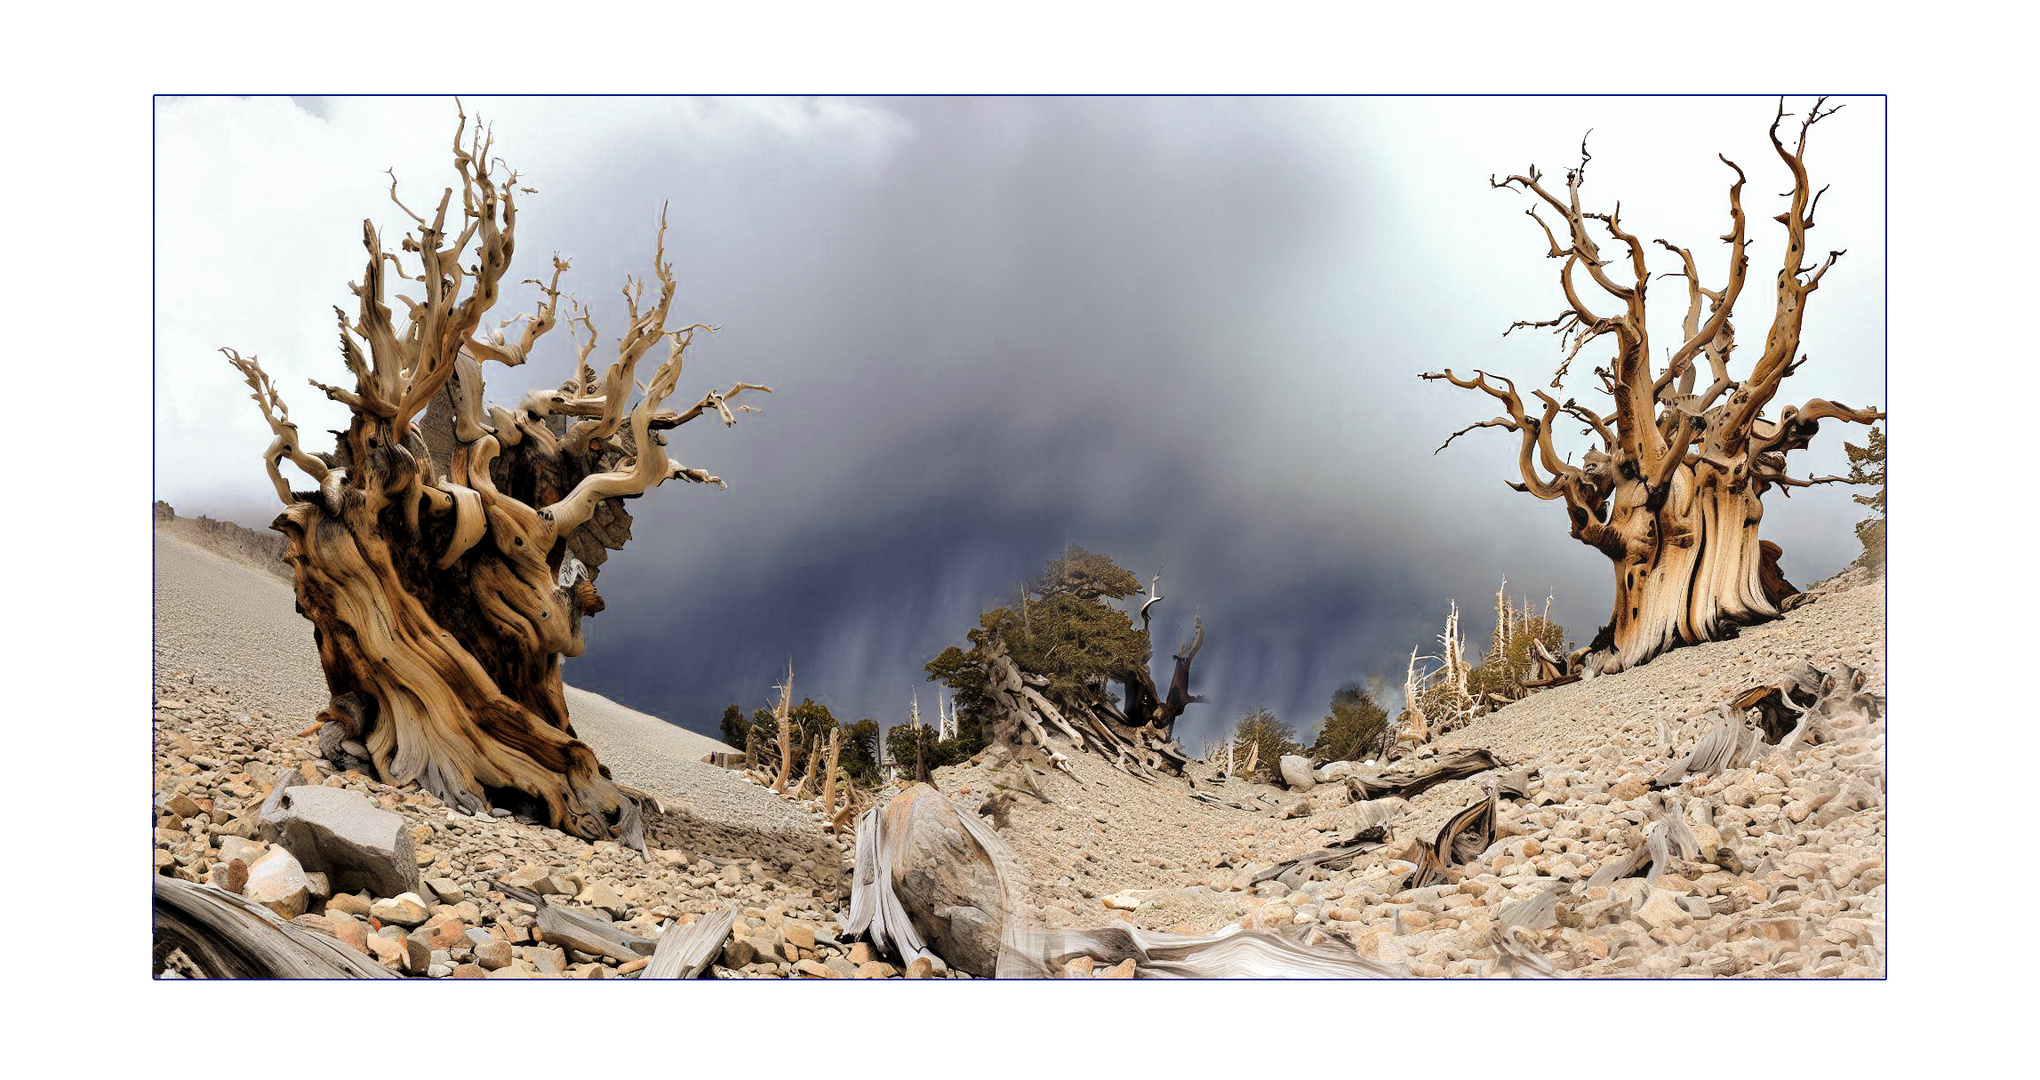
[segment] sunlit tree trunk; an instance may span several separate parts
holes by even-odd
[[[729,397],[760,388],[741,383],[679,412],[666,409],[695,330],[665,328],[676,284],[663,252],[663,216],[654,270],[660,290],[648,306],[641,280],[626,290],[630,323],[605,374],[588,368],[596,332],[585,311],[568,319],[586,329],[574,378],[558,390],[528,393],[514,410],[482,407],[482,361],[517,366],[555,322],[565,261],[556,257],[536,311],[481,331],[514,254],[517,176],[496,177],[490,138],[463,118],[453,146],[460,188],[448,188],[431,219],[404,209],[417,225],[395,250],[385,250],[373,224],[363,223],[368,259],[353,320],[338,309],[341,353],[354,387],[320,386],[353,415],[332,453],[310,453],[258,361],[224,350],[249,383],[276,438],[264,458],[284,511],[271,526],[286,535],[299,611],[311,621],[333,699],[320,715],[322,752],[396,785],[418,784],[451,804],[474,810],[509,804],[586,839],[615,838],[642,847],[641,814],[633,793],[617,784],[573,730],[563,695],[561,660],[584,651],[581,620],[603,609],[593,566],[630,537],[621,503],[668,479],[720,484],[719,478],[669,461],[662,433],[709,413],[733,423]],[[636,394],[638,362],[664,339],[667,353]],[[312,480],[314,488],[292,491],[279,469],[286,460]],[[449,233],[448,210],[458,195],[459,224]],[[392,296],[409,311],[402,321],[391,317]],[[524,323],[515,343],[501,329]]]
[[[1485,426],[1519,435],[1519,490],[1566,505],[1572,535],[1611,560],[1614,579],[1614,610],[1584,658],[1585,671],[1607,673],[1641,664],[1672,647],[1722,638],[1740,627],[1776,617],[1791,588],[1777,571],[1777,548],[1759,539],[1765,492],[1839,481],[1845,477],[1798,478],[1785,474],[1785,456],[1806,446],[1824,418],[1871,424],[1884,414],[1817,399],[1764,416],[1784,380],[1805,361],[1798,348],[1806,301],[1842,252],[1834,250],[1816,267],[1808,263],[1806,242],[1818,200],[1804,166],[1805,137],[1815,122],[1832,114],[1821,99],[1803,120],[1793,148],[1781,141],[1782,103],[1770,131],[1772,145],[1794,179],[1788,210],[1777,217],[1787,232],[1772,321],[1762,352],[1741,378],[1730,374],[1736,340],[1731,316],[1748,278],[1743,170],[1723,158],[1736,177],[1729,190],[1728,266],[1720,289],[1705,288],[1691,252],[1662,239],[1654,242],[1678,258],[1687,300],[1681,338],[1661,370],[1654,369],[1645,313],[1650,274],[1642,242],[1622,228],[1619,205],[1607,214],[1584,209],[1579,196],[1589,156],[1567,174],[1563,194],[1551,192],[1536,169],[1492,184],[1533,194],[1561,222],[1555,229],[1532,207],[1555,260],[1567,306],[1556,318],[1512,325],[1557,331],[1567,351],[1549,387],[1561,390],[1574,360],[1591,341],[1612,340],[1614,358],[1592,373],[1611,404],[1605,414],[1539,389],[1529,408],[1512,380],[1480,371],[1464,377],[1448,370],[1422,376],[1481,391],[1499,401],[1505,414],[1470,425],[1446,440]],[[1579,423],[1595,443],[1576,466],[1554,448],[1553,426],[1563,418]],[[1602,255],[1598,233],[1623,246],[1623,256]],[[1582,286],[1609,306],[1604,315],[1589,308]]]

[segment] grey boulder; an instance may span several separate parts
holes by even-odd
[[[262,838],[288,850],[307,871],[326,874],[331,889],[339,893],[365,890],[373,897],[387,897],[422,892],[409,829],[400,815],[378,808],[359,792],[313,785],[278,788],[263,806],[258,828]]]

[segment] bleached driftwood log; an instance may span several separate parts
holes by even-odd
[[[623,931],[608,920],[598,918],[549,902],[537,892],[491,880],[491,885],[513,899],[536,907],[537,926],[546,941],[564,945],[590,955],[607,956],[623,962],[650,955],[657,944],[656,940]]]
[[[1143,930],[1127,925],[1077,930],[1030,925],[1014,927],[1000,956],[998,978],[1061,978],[1071,960],[1088,956],[1103,966],[1134,960],[1136,978],[1173,979],[1284,978],[1398,979],[1411,977],[1407,967],[1360,958],[1349,944],[1330,937],[1316,945],[1306,945],[1292,933],[1244,929],[1235,923],[1209,935],[1187,935]]]
[[[1549,979],[1566,977],[1529,940],[1529,933],[1556,927],[1558,923],[1556,909],[1558,901],[1567,891],[1563,884],[1552,884],[1534,896],[1505,905],[1499,911],[1489,936],[1490,943],[1497,949],[1496,968],[1516,979]]]
[[[1499,767],[1502,763],[1483,747],[1454,752],[1425,763],[1410,762],[1390,768],[1351,773],[1346,778],[1346,784],[1358,802],[1391,796],[1410,798],[1437,785]]]
[[[1291,977],[1379,978],[1407,976],[1406,969],[1359,959],[1350,945],[1332,938],[1311,946],[1289,935],[1230,927],[1207,936],[1157,934],[1126,927],[1057,931],[1020,917],[1013,878],[1019,867],[1002,841],[972,814],[961,813],[933,787],[918,784],[883,810],[871,810],[860,819],[850,907],[842,937],[864,937],[880,950],[908,961],[935,954],[952,967],[983,977],[1059,978],[1070,960],[1084,955],[1112,965],[1132,957],[1139,977],[1174,978]]]
[[[1628,854],[1614,859],[1598,868],[1586,881],[1585,888],[1604,887],[1625,878],[1641,875],[1652,885],[1669,868],[1673,857],[1688,859],[1703,857],[1699,841],[1685,817],[1685,804],[1679,797],[1672,796],[1656,803],[1651,810],[1652,820],[1645,826],[1643,842]]]
[[[1385,846],[1381,835],[1344,840],[1295,858],[1274,864],[1259,871],[1248,880],[1250,886],[1268,880],[1277,880],[1293,891],[1317,877],[1318,871],[1335,872],[1349,868],[1359,856],[1377,851]]]
[[[1415,854],[1417,866],[1404,887],[1414,889],[1453,880],[1450,869],[1476,858],[1494,841],[1498,795],[1494,785],[1490,785],[1486,796],[1453,815],[1440,829],[1431,845],[1418,848]]]
[[[907,962],[936,955],[947,965],[987,978],[995,971],[998,938],[1013,904],[1009,878],[1017,866],[1004,842],[973,814],[961,813],[934,787],[917,783],[885,807],[868,810],[858,822],[850,908],[843,923],[843,938],[864,937],[881,951]]]
[[[669,926],[657,941],[649,962],[640,973],[640,979],[691,979],[699,977],[720,953],[729,937],[738,913],[736,906],[727,905],[687,926]]]
[[[1845,664],[1826,671],[1803,661],[1775,682],[1751,688],[1711,715],[1718,719],[1714,727],[1701,736],[1689,753],[1669,764],[1652,783],[1656,788],[1674,787],[1690,777],[1717,775],[1724,771],[1746,767],[1773,752],[1789,757],[1802,745],[1814,745],[1831,740],[1838,722],[1871,722],[1882,714],[1882,698],[1868,691],[1865,674]]]
[[[1690,753],[1671,764],[1653,780],[1653,788],[1673,787],[1689,778],[1716,775],[1726,770],[1742,768],[1754,762],[1765,745],[1763,733],[1738,714],[1730,714],[1725,709],[1719,713],[1719,722],[1698,740]]]
[[[1010,849],[978,815],[961,811],[932,785],[915,784],[881,810],[873,810],[860,819],[850,910],[844,922],[844,936],[866,936],[872,944],[909,962],[924,955],[937,955],[950,967],[984,978],[995,974],[1000,938],[1017,909],[1016,879],[1020,865]]]
[[[1530,667],[1521,684],[1527,689],[1540,689],[1554,687],[1579,681],[1584,673],[1573,669],[1567,659],[1556,655],[1541,641],[1533,639],[1530,644]]]
[[[191,961],[207,978],[308,979],[339,978],[398,978],[397,974],[333,938],[282,920],[266,907],[216,887],[161,875],[154,877],[154,966],[161,971],[166,957],[175,950]]]

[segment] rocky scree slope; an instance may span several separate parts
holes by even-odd
[[[1882,724],[1843,729],[1836,740],[1684,783],[1671,793],[1701,843],[1701,858],[1675,860],[1651,883],[1636,876],[1589,888],[1593,871],[1638,849],[1647,826],[1667,805],[1650,783],[1716,722],[1708,713],[1751,686],[1775,681],[1805,661],[1825,670],[1844,663],[1866,673],[1869,691],[1883,695],[1883,587],[1856,574],[1840,577],[1782,620],[1747,629],[1736,639],[1677,650],[1633,671],[1548,690],[1497,711],[1417,752],[1418,761],[1465,747],[1483,747],[1533,775],[1530,798],[1500,800],[1496,841],[1445,884],[1405,890],[1414,844],[1428,844],[1449,816],[1484,796],[1489,773],[1442,784],[1409,799],[1390,823],[1390,845],[1293,889],[1275,880],[1251,884],[1255,871],[1341,840],[1354,812],[1343,784],[1321,784],[1305,795],[1234,779],[1215,784],[1211,770],[1193,765],[1194,788],[1268,810],[1259,814],[1193,800],[1186,783],[1143,784],[1085,754],[1070,754],[1076,776],[978,764],[936,771],[936,784],[967,808],[999,798],[1004,835],[1026,867],[1022,889],[1034,916],[1052,925],[1089,925],[1114,917],[1148,929],[1204,934],[1236,920],[1248,926],[1290,925],[1312,940],[1336,936],[1368,958],[1405,963],[1419,976],[1486,976],[1503,967],[1491,935],[1505,907],[1560,888],[1555,921],[1520,935],[1564,974],[1591,976],[1881,976],[1884,946]]]
[[[426,793],[394,789],[359,773],[338,774],[318,758],[315,739],[303,733],[327,698],[307,622],[294,612],[290,588],[281,579],[165,530],[157,532],[153,839],[155,871],[193,880],[233,885],[232,862],[249,865],[268,852],[256,826],[260,806],[275,784],[317,784],[355,791],[404,819],[425,889],[404,906],[367,893],[308,897],[299,921],[333,935],[405,974],[429,977],[602,977],[634,974],[631,963],[581,954],[538,940],[534,907],[508,898],[492,880],[530,889],[647,937],[729,904],[740,906],[735,934],[711,973],[719,977],[870,977],[897,974],[854,945],[835,943],[831,933],[847,893],[845,844],[823,834],[813,812],[697,759],[722,744],[569,688],[576,729],[622,780],[656,794],[665,812],[648,815],[649,862],[611,842],[590,843],[532,823],[457,813]],[[403,909],[403,923],[377,917],[377,901],[386,915]]]

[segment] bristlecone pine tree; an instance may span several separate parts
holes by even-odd
[[[1157,686],[1149,669],[1152,653],[1149,619],[1161,597],[1157,573],[1139,607],[1140,627],[1112,602],[1142,595],[1139,579],[1107,557],[1072,544],[1008,604],[981,614],[979,626],[968,631],[969,651],[952,646],[925,667],[930,677],[955,690],[957,708],[981,721],[980,734],[997,752],[1045,759],[1051,766],[1068,770],[1067,759],[1049,743],[1051,727],[1079,749],[1092,751],[1134,776],[1180,775],[1189,759],[1174,737],[1173,727],[1188,705],[1206,700],[1189,692],[1191,666],[1205,639],[1201,619],[1193,616],[1193,632],[1173,656],[1173,673],[1166,692]],[[1125,689],[1117,701],[1109,686],[1116,681]]]
[[[1564,500],[1573,536],[1614,562],[1615,592],[1613,616],[1578,662],[1591,673],[1623,671],[1678,645],[1719,639],[1746,625],[1774,618],[1794,591],[1777,570],[1778,546],[1757,537],[1767,491],[1843,481],[1841,477],[1796,478],[1785,474],[1785,456],[1808,445],[1824,418],[1868,424],[1883,413],[1817,399],[1764,416],[1783,382],[1805,361],[1798,348],[1807,301],[1843,251],[1832,251],[1814,268],[1806,248],[1818,200],[1804,163],[1807,133],[1832,112],[1821,98],[1802,122],[1790,149],[1778,134],[1786,115],[1781,101],[1769,138],[1793,180],[1788,210],[1778,216],[1786,238],[1770,327],[1756,360],[1740,379],[1730,373],[1737,341],[1731,316],[1747,282],[1748,258],[1742,168],[1722,157],[1736,178],[1729,188],[1728,266],[1720,288],[1705,287],[1691,251],[1661,239],[1655,242],[1680,259],[1686,304],[1681,337],[1658,370],[1646,326],[1646,292],[1650,277],[1642,241],[1624,229],[1618,214],[1588,211],[1579,196],[1589,155],[1567,173],[1564,193],[1553,194],[1537,169],[1490,183],[1532,194],[1558,217],[1556,229],[1531,207],[1556,260],[1567,307],[1551,320],[1516,322],[1510,329],[1551,328],[1568,350],[1550,385],[1561,388],[1572,360],[1591,342],[1612,338],[1616,355],[1594,373],[1613,404],[1606,415],[1538,389],[1533,393],[1542,410],[1528,411],[1512,380],[1480,371],[1466,378],[1449,370],[1422,375],[1486,393],[1502,404],[1504,415],[1470,425],[1446,440],[1485,426],[1517,433],[1522,482],[1509,485],[1544,500]],[[1562,414],[1578,421],[1599,443],[1575,466],[1555,450],[1551,430]],[[1627,260],[1601,254],[1595,225],[1627,250]],[[1593,294],[1613,304],[1598,311],[1588,305]],[[1582,290],[1581,273],[1597,292]]]
[[[498,175],[491,134],[461,115],[452,147],[460,187],[448,188],[428,218],[405,207],[392,180],[391,197],[416,224],[394,250],[364,221],[367,259],[353,319],[338,307],[340,351],[353,388],[314,384],[352,413],[333,453],[308,450],[257,359],[222,350],[247,380],[276,438],[262,456],[285,511],[271,524],[287,538],[299,611],[312,622],[332,701],[319,715],[321,752],[396,785],[416,784],[469,811],[507,805],[586,839],[613,838],[643,848],[638,794],[621,787],[573,731],[563,694],[560,660],[583,652],[582,619],[604,607],[591,579],[605,555],[629,540],[629,518],[619,503],[669,479],[720,485],[720,478],[670,461],[660,434],[708,414],[733,424],[732,397],[765,387],[741,383],[676,412],[666,408],[697,326],[667,329],[676,281],[664,257],[662,211],[654,267],[657,295],[647,306],[641,279],[625,287],[629,324],[605,373],[589,369],[596,328],[578,304],[567,321],[584,329],[574,377],[559,389],[528,392],[515,409],[483,408],[481,362],[518,366],[556,322],[564,260],[556,256],[536,311],[483,330],[513,257],[518,175]],[[667,353],[632,400],[639,361],[664,339]],[[285,460],[311,478],[310,490],[292,490],[279,469]],[[521,335],[507,342],[501,330],[522,321]],[[392,298],[407,314],[392,318]]]
[[[1295,728],[1283,722],[1269,709],[1257,706],[1236,723],[1234,734],[1237,766],[1241,776],[1271,781],[1279,778],[1279,760],[1284,755],[1301,753],[1304,749],[1295,740]]]

